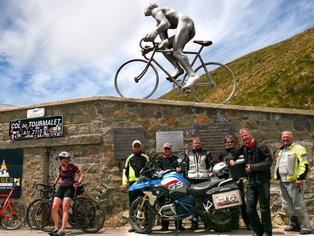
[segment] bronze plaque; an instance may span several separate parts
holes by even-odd
[[[132,142],[135,140],[140,140],[144,146],[143,140],[144,142],[144,129],[142,128],[114,128],[113,139],[114,137],[114,158],[120,160],[125,160],[132,152],[131,148],[132,146]]]
[[[201,125],[196,125],[195,128],[195,136],[201,137],[200,138],[202,142],[202,147],[206,150],[210,151],[212,155],[213,160],[218,160],[218,157],[220,153],[224,150],[225,146],[224,141],[224,137],[231,134],[231,128],[230,123],[221,123],[217,124]]]

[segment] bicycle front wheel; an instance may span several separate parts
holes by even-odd
[[[1,217],[1,223],[4,228],[8,230],[13,230],[18,228],[24,223],[26,216],[27,208],[25,204],[19,201],[11,201],[10,204],[12,208],[12,211],[11,211],[9,206],[7,205],[3,212],[2,216]]]
[[[33,211],[35,206],[41,201],[43,200],[41,199],[36,199],[32,202],[31,202],[27,208],[26,219],[25,221],[27,225],[28,225],[30,229],[36,229],[36,227],[33,222],[32,217],[32,213]]]
[[[52,202],[49,200],[42,200],[35,205],[33,210],[32,213],[32,220],[36,228],[43,231],[48,232],[52,231],[54,228],[54,223],[52,217],[51,210],[51,206]],[[58,211],[59,217],[59,219],[61,219],[62,219],[62,211],[60,207]],[[61,224],[61,220],[60,221]]]
[[[231,69],[227,66],[223,64],[216,62],[209,62],[205,63],[205,67],[200,66],[194,71],[201,77],[196,82],[191,89],[191,91],[195,99],[200,102],[223,103],[227,103],[233,96],[235,92],[236,86],[236,78],[234,74]]]
[[[158,86],[159,80],[158,72],[155,67],[151,64],[148,65],[148,61],[141,59],[134,59],[124,63],[118,70],[115,76],[115,88],[118,93],[121,97],[136,98],[149,98],[156,90]]]
[[[77,224],[81,229],[83,231],[87,233],[95,233],[97,232],[103,227],[105,219],[105,214],[104,210],[98,202],[92,199],[86,198],[80,198],[79,197],[77,206],[75,210],[75,213]]]

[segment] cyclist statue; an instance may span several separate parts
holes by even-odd
[[[185,86],[183,86],[183,90],[187,89],[193,86],[195,82],[199,77],[193,70],[189,62],[188,58],[183,52],[185,45],[194,37],[195,33],[195,29],[193,20],[189,17],[182,14],[173,9],[166,7],[159,7],[155,4],[150,4],[144,11],[145,16],[150,16],[154,17],[157,22],[157,27],[151,32],[146,35],[145,41],[152,41],[159,35],[160,39],[162,40],[159,46],[160,49],[173,49],[173,54],[163,53],[167,60],[174,66],[175,70],[171,76],[176,79],[179,76],[184,73],[182,66],[186,72],[189,78]],[[176,34],[168,38],[168,29],[176,29]]]

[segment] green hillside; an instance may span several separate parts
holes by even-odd
[[[249,54],[227,64],[237,77],[237,87],[235,95],[228,104],[251,106],[277,107],[286,108],[309,109],[314,110],[314,28],[313,28],[282,42],[272,45]],[[192,95],[179,95],[175,91],[171,91],[161,97],[161,99],[193,101]],[[211,102],[213,98],[208,96],[208,93],[204,93],[202,97],[202,102]],[[215,90],[213,96],[219,97],[223,93],[224,88]]]

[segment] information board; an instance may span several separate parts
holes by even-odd
[[[231,128],[230,123],[217,123],[219,124],[199,125],[195,125],[195,136],[201,137],[200,138],[202,142],[202,147],[206,150],[210,151],[214,160],[218,160],[218,157],[220,153],[224,150],[225,146],[224,141],[224,137],[231,134]]]
[[[170,131],[166,132],[156,132],[156,151],[158,152],[162,152],[163,150],[163,144],[166,143],[171,143],[173,152],[179,152],[184,151],[184,146],[183,131]]]
[[[144,146],[144,129],[142,128],[115,128],[113,129],[114,147],[114,158],[120,160],[125,160],[132,152],[131,148],[132,146],[132,142],[135,140],[140,140]],[[143,149],[144,147],[141,149],[144,151]]]
[[[3,194],[7,194],[11,191],[12,187],[15,187],[15,190],[12,195],[12,198],[20,198],[21,194],[21,190],[23,171],[23,150],[21,149],[11,149],[9,150],[0,150],[0,193]]]
[[[63,116],[50,116],[48,117],[41,117],[25,119],[21,119],[10,121],[9,134],[10,139],[15,140],[29,139],[38,138],[43,138],[58,137],[63,136]]]

